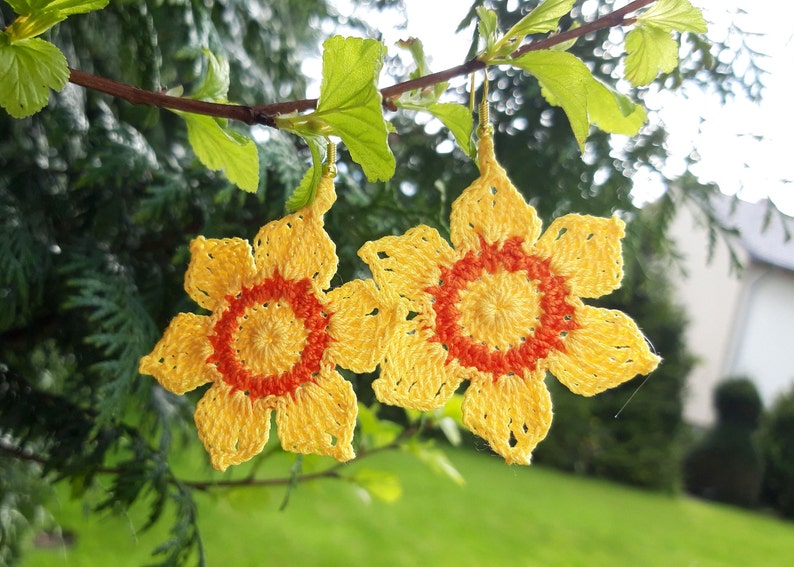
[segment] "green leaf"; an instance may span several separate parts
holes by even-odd
[[[459,147],[473,160],[476,156],[476,146],[472,139],[473,120],[468,107],[454,103],[416,102],[406,101],[402,97],[396,101],[396,105],[402,109],[428,112],[440,120],[452,133]]]
[[[332,133],[342,138],[353,160],[360,165],[369,181],[387,180],[393,176],[396,166],[394,157],[388,145],[388,131],[381,107],[382,100],[377,84],[386,49],[381,42],[369,39],[336,36],[324,41],[323,64],[323,74],[317,108],[313,116],[331,127]]]
[[[540,83],[543,96],[550,104],[562,107],[568,117],[575,136],[582,150],[591,124],[598,124],[604,131],[631,135],[637,132],[645,120],[645,114],[643,110],[628,99],[619,95],[594,78],[591,72],[583,62],[569,53],[552,51],[536,51],[527,53],[513,60],[514,65],[534,75]]]
[[[637,26],[626,35],[625,46],[627,53],[625,64],[625,78],[635,86],[641,86],[649,84],[655,79],[659,72],[668,73],[673,71],[678,65],[678,44],[669,31],[653,26]]]
[[[304,138],[309,148],[312,159],[312,164],[302,179],[300,183],[290,196],[285,204],[286,208],[289,212],[293,212],[311,204],[316,196],[317,189],[321,178],[326,145],[326,141],[324,137],[320,136],[306,136]]]
[[[188,133],[188,139],[199,160],[208,168],[214,171],[222,170],[227,178],[233,183],[242,189],[249,192],[256,192],[259,184],[259,157],[255,143],[250,138],[224,128],[212,117],[189,113],[177,112],[186,121]]]
[[[217,56],[208,50],[202,50],[207,58],[207,70],[203,82],[192,94],[190,98],[206,101],[223,103],[227,102],[226,96],[228,92],[230,81],[230,69],[228,60],[225,57]]]
[[[66,16],[98,10],[104,8],[109,2],[109,0],[34,0],[30,1],[24,0],[5,0],[11,5],[15,12],[21,15],[28,15],[39,12],[60,12]]]
[[[644,25],[651,25],[669,32],[673,31],[703,33],[707,33],[707,26],[700,9],[693,7],[689,0],[658,0],[646,11],[637,17],[637,23]]]
[[[13,10],[16,14],[26,16],[30,14],[33,9],[30,2],[27,0],[3,0],[10,5]]]
[[[453,394],[442,408],[442,414],[443,416],[452,418],[460,427],[465,427],[463,423],[462,410],[463,395],[459,394]]]
[[[406,40],[400,40],[397,42],[397,46],[408,50],[415,62],[416,68],[410,75],[410,79],[414,79],[430,73],[430,69],[425,56],[423,44],[418,38],[412,37]]]
[[[437,423],[442,432],[451,445],[455,446],[459,446],[462,441],[460,430],[454,419],[450,417],[442,417]]]
[[[416,456],[421,461],[429,467],[435,473],[448,478],[459,486],[465,484],[465,479],[454,466],[443,451],[434,447],[432,441],[420,442],[414,438],[405,448]]]
[[[358,426],[360,431],[360,435],[367,440],[369,448],[376,448],[385,446],[395,441],[403,429],[400,425],[392,421],[378,418],[377,413],[378,405],[376,404],[370,408],[358,402]]]
[[[410,74],[411,79],[418,78],[430,74],[431,70],[425,56],[423,44],[419,39],[413,37],[406,40],[401,40],[397,42],[398,47],[408,50],[414,60],[416,67]],[[422,89],[416,89],[402,94],[399,99],[418,102],[428,100],[436,102],[447,88],[448,82],[441,82],[429,87]]]
[[[370,495],[389,504],[399,499],[402,493],[402,487],[399,478],[393,473],[365,468],[357,469],[348,479],[363,489]]]
[[[478,5],[476,12],[479,19],[478,24],[478,32],[480,36],[485,42],[484,52],[489,56],[491,55],[498,38],[498,28],[497,15],[494,11]]]
[[[468,107],[459,104],[451,103],[436,103],[427,107],[427,110],[442,122],[452,133],[460,148],[473,160],[476,156],[476,145],[472,140],[473,122],[472,116]]]
[[[12,43],[39,35],[56,24],[65,19],[70,15],[84,13],[104,8],[110,0],[35,0],[31,1],[23,0],[7,0],[16,13],[20,15],[5,31],[8,35]]]
[[[0,104],[12,117],[21,118],[32,115],[48,104],[50,88],[59,92],[69,80],[69,71],[65,57],[54,44],[38,38],[29,38],[12,43],[8,43],[4,34],[0,33],[0,76],[4,78],[0,82]]]
[[[588,86],[588,111],[590,122],[606,132],[631,136],[636,135],[647,119],[646,111],[642,106],[635,103],[628,97],[617,92],[597,80]]]
[[[559,21],[562,17],[570,12],[576,0],[545,0],[517,23],[505,34],[505,38],[514,38],[520,41],[526,36],[531,34],[551,32],[557,29]]]

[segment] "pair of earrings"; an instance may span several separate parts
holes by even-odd
[[[381,370],[372,388],[382,403],[427,411],[443,406],[464,381],[469,381],[462,403],[463,423],[510,463],[529,464],[533,448],[546,436],[551,422],[551,399],[543,381],[548,371],[575,393],[590,396],[651,371],[660,363],[634,322],[622,312],[588,306],[581,299],[599,297],[618,289],[622,278],[621,242],[625,224],[619,219],[570,214],[556,219],[541,235],[541,223],[534,208],[527,204],[495,159],[491,126],[481,126],[478,147],[479,176],[452,205],[449,243],[432,227],[420,225],[403,234],[365,243],[358,253],[371,269],[373,279],[351,281],[329,290],[338,262],[333,242],[324,230],[323,216],[335,201],[333,151],[323,173],[314,203],[261,228],[251,245],[244,239],[194,239],[185,280],[186,292],[212,315],[178,314],[151,353],[140,360],[140,373],[153,375],[168,391],[181,394],[211,382],[194,413],[198,433],[216,469],[244,462],[260,452],[269,438],[270,414],[274,411],[280,443],[288,451],[328,455],[344,462],[354,457],[352,442],[358,408],[352,386],[337,370],[337,366],[359,373]]]

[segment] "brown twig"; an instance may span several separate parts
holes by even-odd
[[[255,124],[276,127],[275,118],[282,114],[316,109],[318,99],[306,99],[250,106],[215,103],[168,95],[164,93],[149,91],[109,79],[100,77],[74,69],[70,69],[70,81],[74,84],[123,99],[132,104],[145,104],[158,107],[240,121],[250,125]],[[523,45],[511,55],[516,57],[530,51],[546,49],[599,30],[633,23],[634,19],[627,16],[657,0],[636,0],[623,7],[584,25]],[[487,63],[475,58],[449,69],[386,87],[381,92],[385,105],[389,106],[390,100],[412,90],[423,89],[459,76],[464,76],[486,67]]]

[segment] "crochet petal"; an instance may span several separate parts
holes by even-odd
[[[307,382],[297,389],[293,396],[284,396],[279,401],[276,416],[278,435],[284,449],[298,453],[327,455],[344,462],[354,458],[352,440],[357,414],[357,404],[352,385],[335,370],[327,368],[320,373],[315,382]]]
[[[462,406],[463,422],[472,432],[488,441],[492,449],[509,463],[522,464],[530,464],[531,454],[536,445],[545,438],[552,420],[551,399],[543,381],[543,373],[533,371],[522,378],[514,375],[501,377],[494,382],[490,376],[472,381],[465,393]]]
[[[151,353],[141,358],[139,364],[139,373],[153,375],[165,389],[180,395],[218,378],[217,372],[213,366],[206,363],[207,358],[213,353],[208,337],[212,329],[212,320],[208,317],[187,313],[179,313],[171,322],[160,340],[155,346]]]
[[[623,263],[621,251],[621,240],[624,235],[624,222],[616,217],[605,218],[573,214],[569,214],[554,220],[536,244],[536,249],[541,256],[550,258],[555,272],[566,277],[573,295],[586,298],[595,298],[610,293],[619,287],[623,276]]]
[[[396,331],[398,324],[406,315],[406,308],[395,298],[389,302],[372,280],[353,280],[331,291],[327,295],[329,301],[328,306],[333,314],[329,326],[329,333],[333,340],[329,345],[330,359],[339,365],[356,373],[372,372],[383,357],[387,346]]]
[[[409,230],[402,236],[388,236],[373,242],[367,242],[359,251],[359,255],[369,266],[376,281],[380,286],[390,288],[409,300],[412,310],[419,311],[424,307],[429,308],[430,297],[423,291],[429,287],[439,285],[440,265],[451,266],[458,257],[455,252],[436,230],[425,225],[420,225]]]
[[[619,311],[585,306],[577,311],[575,318],[581,327],[573,331],[564,339],[565,351],[553,351],[547,359],[550,372],[574,393],[590,396],[616,386],[640,374],[646,375],[656,368],[660,361],[659,357],[651,353],[647,342],[635,323],[626,315]]]
[[[467,372],[459,367],[456,362],[446,363],[448,353],[440,343],[431,341],[434,332],[417,323],[418,318],[410,321],[403,321],[387,349],[386,354],[381,364],[381,370],[379,378],[373,382],[372,386],[378,400],[386,404],[427,411],[443,406],[467,376]]]
[[[338,260],[335,250],[335,246],[325,231],[321,222],[308,214],[295,213],[269,223],[261,228],[254,240],[255,256],[259,279],[271,278],[276,270],[287,280],[299,281],[308,278],[313,281],[315,289],[319,291],[330,287],[330,282],[337,269]]]
[[[223,382],[215,382],[198,403],[194,415],[199,437],[210,455],[212,466],[223,472],[228,466],[242,463],[261,452],[269,437],[270,421],[270,409],[262,399],[254,402],[240,390],[233,390]]]
[[[526,203],[524,199],[510,181],[502,167],[495,161],[492,138],[483,136],[479,141],[479,157],[482,174],[453,202],[450,217],[450,237],[452,244],[459,254],[463,255],[470,250],[477,250],[480,246],[480,236],[489,244],[502,242],[512,237],[520,237],[530,246],[540,237],[541,223],[534,208]]]
[[[185,275],[185,289],[191,298],[204,308],[214,310],[223,304],[226,296],[235,294],[245,285],[250,284],[255,274],[255,267],[250,245],[247,241],[239,238],[217,239],[209,239],[199,236],[190,243],[191,260]]]
[[[318,188],[318,196],[312,205],[263,226],[254,239],[254,254],[259,280],[271,277],[277,269],[281,276],[288,280],[300,281],[306,278],[311,279],[316,290],[320,291],[328,288],[337,268],[338,261],[335,245],[325,231],[322,216],[335,198],[332,180],[323,177]]]

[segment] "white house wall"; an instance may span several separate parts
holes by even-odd
[[[784,241],[783,222],[789,223],[789,232],[794,233],[794,219],[776,219],[763,231],[766,204],[739,203],[733,214],[729,213],[730,201],[721,204],[725,209],[724,219],[741,230],[742,236],[736,247],[743,255],[741,259],[746,267],[741,273],[731,272],[728,249],[724,242],[719,242],[711,263],[707,259],[708,240],[706,232],[695,216],[688,211],[681,211],[670,231],[684,257],[684,266],[690,277],[676,280],[677,296],[685,308],[690,321],[686,335],[688,346],[699,361],[688,379],[684,416],[691,424],[708,425],[714,421],[713,390],[718,382],[730,376],[745,375],[754,380],[767,407],[781,393],[794,385],[794,240]]]
[[[770,405],[776,397],[794,384],[794,272],[763,264],[753,264],[746,272],[743,278],[744,287],[741,310],[737,317],[732,346],[727,362],[726,373],[747,375],[754,379],[766,406]]]
[[[724,360],[734,340],[731,327],[738,315],[737,308],[742,291],[742,284],[735,273],[731,274],[729,250],[723,243],[719,244],[711,261],[708,260],[708,242],[705,230],[689,211],[682,211],[674,223],[671,231],[682,252],[687,278],[676,278],[677,298],[685,308],[689,321],[686,338],[689,349],[698,358],[698,362],[688,378],[684,409],[684,417],[688,422],[706,426],[714,420],[712,396],[714,387],[724,376]]]

